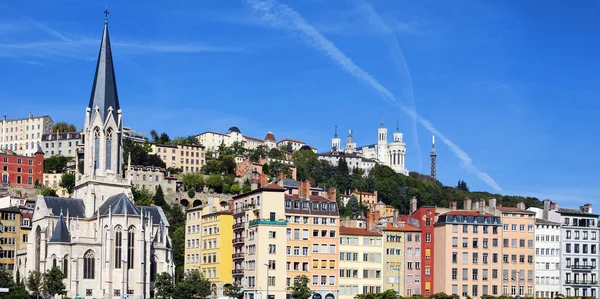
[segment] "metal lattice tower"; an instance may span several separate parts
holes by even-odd
[[[435,136],[432,136],[432,149],[430,153],[431,165],[431,172],[430,174],[433,179],[436,180],[436,162],[437,154],[435,148]]]

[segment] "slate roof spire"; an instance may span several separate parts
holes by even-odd
[[[53,234],[50,240],[48,241],[51,243],[55,242],[62,243],[70,243],[71,241],[71,236],[63,216],[62,212],[61,212]]]
[[[120,108],[118,98],[116,82],[113,63],[108,26],[108,10],[105,10],[104,28],[100,48],[92,90],[89,105],[91,109],[93,118],[94,113],[96,107],[99,107],[99,111],[102,122],[106,121],[109,111],[109,107],[112,107],[112,113],[116,122],[116,113]]]

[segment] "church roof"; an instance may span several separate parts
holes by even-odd
[[[140,208],[135,205],[124,193],[120,193],[110,197],[101,205],[96,213],[102,216],[109,214],[109,207],[110,211],[113,215],[140,215]]]
[[[40,154],[44,155],[44,153],[39,143],[37,146],[37,152],[36,150],[35,154]]]
[[[116,113],[120,108],[118,98],[116,82],[114,70],[110,40],[107,21],[105,20],[104,28],[93,84],[89,105],[88,107],[91,108],[93,114],[96,106],[99,107],[100,119],[104,122],[108,115],[108,110],[111,106],[113,110],[112,112],[116,122]]]
[[[44,200],[48,209],[53,216],[58,216],[62,213],[68,213],[70,217],[85,218],[85,206],[83,200],[79,199],[68,198],[58,197],[44,196]]]
[[[233,132],[240,133],[241,135],[241,133],[240,129],[236,126],[233,126],[229,128],[227,132],[227,134],[229,134]]]
[[[67,226],[62,214],[59,217],[58,221],[54,230],[54,232],[50,240],[48,241],[51,243],[55,242],[60,243],[70,243],[71,241],[71,237]]]

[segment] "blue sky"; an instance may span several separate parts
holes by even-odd
[[[230,125],[238,125],[244,134],[261,138],[272,130],[278,140],[287,137],[298,138],[324,151],[329,148],[334,126],[338,125],[343,141],[351,128],[359,145],[373,143],[383,114],[390,138],[398,119],[407,147],[407,169],[428,173],[431,136],[435,131],[438,156],[438,178],[448,186],[464,179],[472,189],[550,198],[568,206],[597,201],[600,158],[594,152],[600,144],[594,129],[598,128],[600,64],[597,15],[600,8],[598,1],[581,1],[574,5],[561,1],[400,1],[255,1],[102,1],[0,1],[0,113],[11,118],[48,114],[56,121],[70,121],[81,128],[90,91],[102,28],[104,4],[111,10],[109,22],[118,87],[125,125],[143,132],[165,131],[172,136],[196,134],[208,130],[224,132]]]

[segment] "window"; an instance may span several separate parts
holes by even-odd
[[[269,244],[269,254],[275,254],[276,252],[276,245],[274,244]],[[296,248],[293,250],[296,251]]]
[[[86,279],[94,279],[95,277],[95,256],[93,252],[94,251],[89,250],[84,254],[83,269],[83,278]]]
[[[127,256],[128,269],[134,269],[135,260],[134,257],[135,236],[135,227],[131,226],[128,230],[128,258]]]
[[[121,257],[122,251],[122,227],[118,225],[115,229],[115,266],[116,270],[121,268],[122,256]]]

